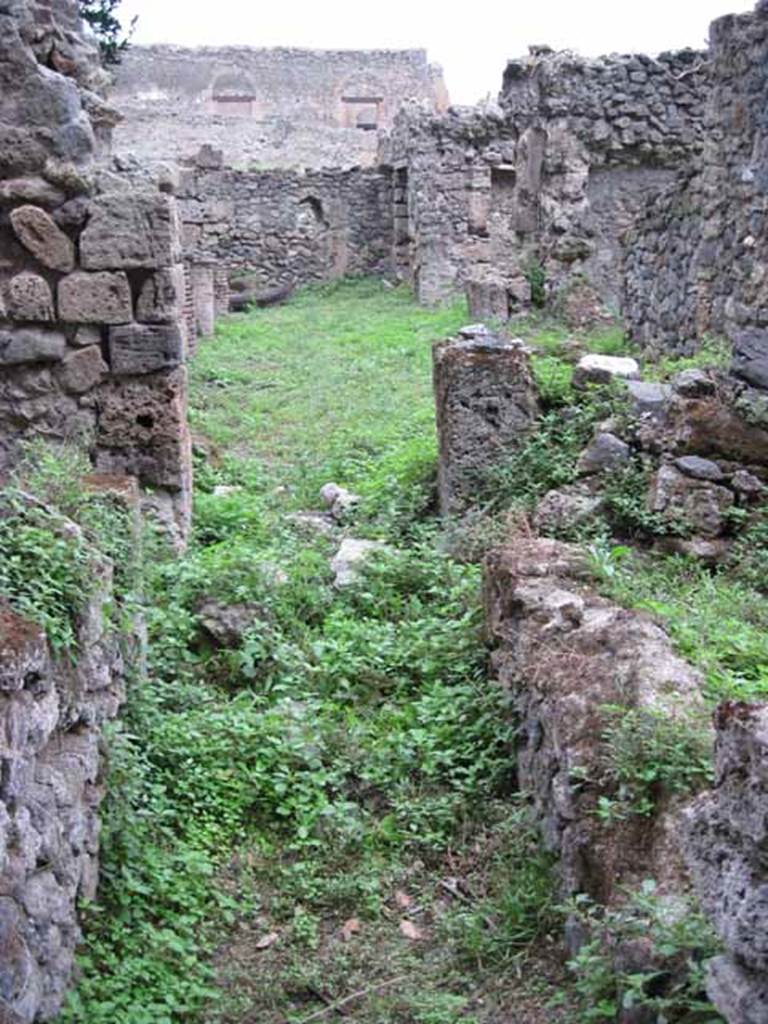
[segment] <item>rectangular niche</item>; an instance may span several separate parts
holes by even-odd
[[[378,129],[381,123],[381,112],[380,108],[384,97],[343,96],[342,100],[343,108],[343,123],[345,127],[349,127],[364,131],[374,131]]]

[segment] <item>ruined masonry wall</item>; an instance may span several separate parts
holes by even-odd
[[[0,385],[0,474],[12,467],[21,440],[39,435],[56,441],[75,437],[88,447],[96,470],[129,474],[154,491],[166,517],[183,534],[189,517],[190,465],[186,419],[185,338],[180,322],[183,281],[179,224],[174,197],[146,186],[138,188],[114,175],[102,175],[99,193],[93,168],[96,151],[95,126],[105,132],[112,114],[97,96],[80,87],[73,29],[63,27],[76,9],[71,0],[58,0],[52,9],[29,0],[5,0],[0,6]],[[82,77],[97,78],[96,53],[80,45],[87,58]],[[67,74],[49,70],[58,63]]]
[[[704,334],[725,334],[734,344],[737,371],[753,386],[768,387],[768,235],[766,217],[768,183],[768,4],[759,3],[752,14],[725,17],[713,23],[710,32],[710,92],[706,107],[704,148],[669,190],[657,199],[629,239],[626,269],[626,312],[633,337],[648,347],[685,351],[692,349]]]
[[[470,302],[476,315],[510,315],[528,303],[530,266],[542,268],[551,301],[576,282],[587,281],[595,301],[617,312],[621,293],[621,237],[651,197],[671,182],[675,170],[701,145],[706,73],[704,55],[690,50],[654,58],[639,56],[582,59],[572,54],[535,50],[529,58],[508,64],[497,108],[450,111],[441,117],[407,108],[397,122],[386,158],[399,176],[405,197],[396,209],[396,258],[410,273],[422,301],[435,302],[470,284]]]
[[[117,115],[99,97],[105,81],[95,48],[81,33],[75,0],[0,0],[0,480],[13,469],[23,439],[77,440],[85,446],[99,475],[119,474],[118,493],[138,495],[138,483],[153,490],[151,498],[177,535],[184,535],[189,519],[190,453],[186,421],[185,336],[180,320],[180,298],[184,289],[178,216],[172,195],[93,169]],[[99,745],[102,722],[116,714],[122,695],[122,664],[115,637],[108,631],[105,604],[110,600],[111,568],[94,554],[91,576],[97,589],[75,623],[78,645],[76,664],[54,656],[40,630],[16,616],[0,595],[0,1019],[5,1024],[29,1024],[55,1017],[69,982],[78,931],[76,900],[94,897],[98,871],[98,808],[102,793]],[[71,540],[75,525],[61,522],[62,536]]]
[[[287,171],[246,172],[222,168],[187,168],[182,172],[179,199],[185,253],[192,261],[211,261],[217,270],[249,270],[260,287],[269,288],[362,274],[385,274],[391,271],[391,186],[389,174],[371,169],[313,171],[303,174]],[[219,308],[223,301],[221,276],[219,272]]]
[[[164,45],[130,48],[118,68],[112,100],[125,117],[114,138],[117,153],[132,152],[142,160],[182,160],[205,142],[223,150],[226,164],[244,169],[260,167],[348,167],[373,164],[377,152],[377,130],[390,128],[397,108],[408,98],[420,99],[436,110],[445,109],[448,99],[440,69],[428,64],[424,50],[330,51],[241,47],[187,49]]]
[[[99,806],[104,792],[100,737],[102,725],[116,715],[124,693],[124,661],[105,606],[112,600],[112,565],[93,552],[90,577],[95,581],[94,591],[74,624],[77,646],[75,663],[52,652],[41,628],[17,615],[0,598],[0,1020],[5,1024],[26,1024],[55,1018],[70,983],[76,946],[80,940],[76,909],[78,901],[95,898],[98,879]],[[56,528],[67,539],[79,532],[75,524],[62,519]]]

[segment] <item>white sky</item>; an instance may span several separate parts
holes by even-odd
[[[495,98],[507,58],[526,54],[528,44],[546,43],[556,48],[572,48],[586,55],[616,52],[642,52],[653,54],[666,49],[704,46],[709,22],[718,16],[752,10],[755,0],[556,0],[470,0],[459,5],[448,0],[375,0],[366,4],[360,0],[128,0],[124,0],[118,14],[124,24],[136,13],[140,16],[134,40],[138,43],[164,42],[185,45],[215,45],[290,46],[328,49],[427,48],[430,60],[442,64],[453,103],[473,103],[489,92]]]

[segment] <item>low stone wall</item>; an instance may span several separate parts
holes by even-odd
[[[106,607],[113,600],[111,563],[93,550],[88,561],[92,592],[74,620],[75,650],[56,655],[41,628],[18,614],[0,598],[0,1019],[5,1024],[27,1024],[56,1017],[71,979],[75,950],[80,938],[77,916],[77,902],[95,898],[98,878],[99,805],[104,793],[101,729],[117,713],[125,688],[123,654]],[[77,525],[61,518],[51,528],[71,544],[82,540]],[[122,481],[121,499],[135,506],[136,491],[131,498],[130,481]]]
[[[301,284],[359,274],[385,274],[391,271],[391,183],[389,174],[376,170],[322,170],[303,174],[287,171],[244,172],[218,167],[187,167],[182,172],[178,196],[183,229],[185,255],[194,263],[209,262],[219,270],[247,270],[252,281],[264,288]]]

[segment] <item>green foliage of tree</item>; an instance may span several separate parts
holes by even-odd
[[[132,19],[126,33],[115,13],[122,0],[78,0],[80,15],[96,34],[100,47],[102,58],[105,64],[118,64],[122,53],[126,50],[137,23],[137,15]]]

